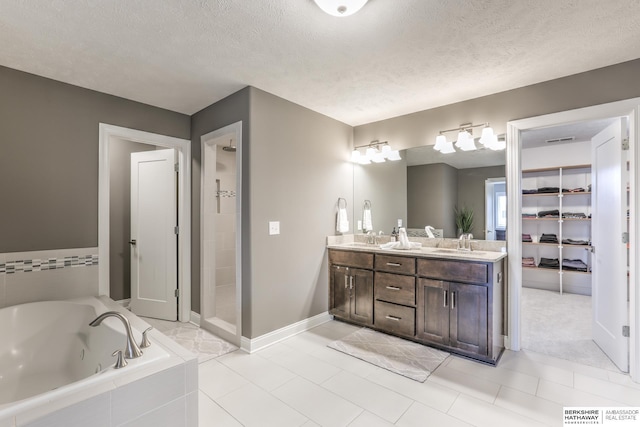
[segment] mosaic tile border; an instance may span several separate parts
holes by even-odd
[[[44,259],[35,259],[11,261],[4,263],[0,263],[0,275],[41,271],[54,270],[68,268],[82,267],[98,265],[98,254],[92,255],[70,256],[59,258],[52,257]]]

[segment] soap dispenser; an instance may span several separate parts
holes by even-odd
[[[395,227],[393,227],[393,229],[391,233],[390,241],[392,242],[396,242],[397,240],[397,236],[398,234]]]

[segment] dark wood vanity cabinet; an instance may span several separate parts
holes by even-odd
[[[381,253],[329,249],[330,280],[330,313],[338,318],[416,341],[486,362],[495,364],[503,349],[503,290],[502,275],[503,261],[491,262],[390,255]]]
[[[487,287],[479,285],[465,284],[422,278],[418,278],[418,296],[416,338],[439,345],[452,347],[474,355],[485,357],[489,356],[488,311]]]
[[[461,354],[492,363],[496,362],[503,349],[503,329],[502,306],[503,302],[502,261],[496,263],[433,259],[417,259],[418,282],[417,287],[417,304],[416,337],[425,342],[448,348]]]
[[[373,271],[364,268],[373,268],[373,255],[364,253],[353,253],[338,251],[330,251],[330,313],[337,317],[364,325],[369,326],[373,324]]]

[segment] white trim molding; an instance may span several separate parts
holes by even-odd
[[[252,353],[265,348],[269,346],[325,323],[330,321],[334,318],[327,312],[325,312],[279,329],[252,339],[250,339],[242,336],[240,348],[245,352]]]
[[[182,322],[189,322],[191,310],[191,140],[172,137],[107,124],[99,123],[99,179],[98,202],[98,236],[99,270],[99,294],[109,296],[109,174],[110,169],[109,154],[110,144],[120,139],[174,149],[178,151],[178,224],[180,232],[178,236],[178,287],[180,294],[178,310],[178,319]]]
[[[630,258],[629,279],[629,316],[630,336],[629,373],[633,381],[640,382],[640,286],[638,281],[640,277],[640,252],[637,247],[640,242],[640,198],[638,194],[640,187],[640,97],[615,102],[508,122],[507,127],[507,160],[508,222],[508,270],[509,284],[508,307],[508,347],[514,350],[520,350],[521,333],[520,311],[522,275],[521,258],[521,212],[522,206],[521,189],[521,147],[520,136],[522,131],[535,128],[614,117],[629,116],[630,176],[629,227]]]

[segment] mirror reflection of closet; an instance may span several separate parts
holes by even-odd
[[[363,204],[363,217],[362,224],[363,232],[366,233],[370,231],[373,231],[372,216],[371,207],[371,201],[369,200],[365,200]]]

